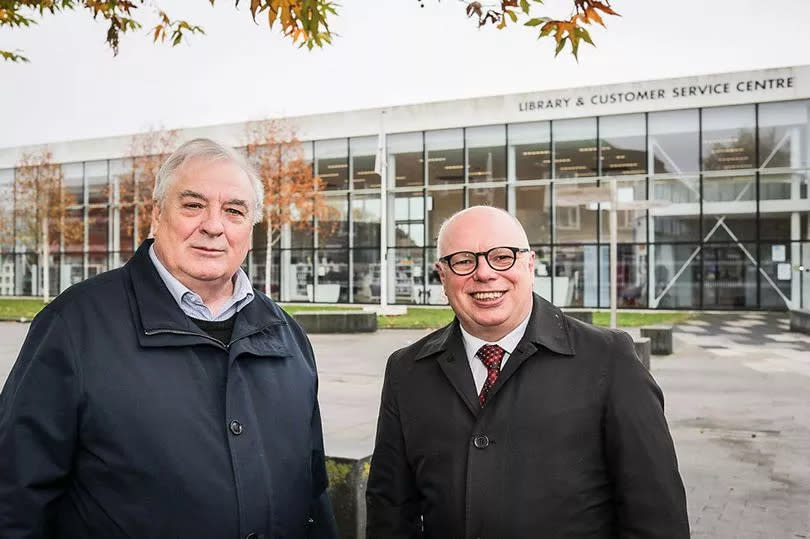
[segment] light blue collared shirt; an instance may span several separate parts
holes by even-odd
[[[253,288],[247,275],[241,267],[236,272],[233,279],[234,289],[232,296],[228,299],[219,313],[215,316],[204,303],[201,297],[184,285],[170,273],[156,255],[153,243],[149,249],[149,255],[158,273],[181,310],[189,317],[214,322],[227,320],[248,304],[254,299]]]

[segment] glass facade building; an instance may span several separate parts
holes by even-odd
[[[284,302],[379,303],[381,293],[393,304],[446,304],[436,270],[436,236],[443,221],[457,211],[480,203],[506,209],[523,223],[535,254],[535,291],[561,307],[609,307],[609,234],[606,204],[576,197],[583,187],[601,187],[616,181],[620,201],[653,201],[649,209],[618,210],[618,306],[628,308],[671,309],[765,309],[810,308],[810,270],[810,230],[810,98],[678,108],[479,124],[475,116],[467,118],[469,125],[431,128],[387,132],[385,148],[387,172],[384,185],[375,170],[378,135],[319,138],[304,143],[314,172],[322,178],[331,221],[309,230],[285,229],[272,252],[272,296]],[[52,240],[50,287],[52,293],[125,262],[139,243],[143,218],[120,186],[133,174],[127,158],[62,163],[63,181],[78,203],[70,207],[66,218],[82,224],[80,238]],[[38,295],[43,273],[29,239],[15,235],[15,168],[0,169],[0,220],[7,229],[0,237],[0,295]],[[254,246],[244,266],[257,287],[264,288],[266,228],[260,223],[254,231]],[[381,233],[387,236],[387,290],[381,290]]]

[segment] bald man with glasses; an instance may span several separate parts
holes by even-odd
[[[687,539],[689,534],[685,495],[670,434],[665,420],[662,392],[635,356],[632,339],[624,332],[595,327],[572,319],[532,292],[535,258],[520,222],[502,210],[481,206],[465,209],[446,220],[439,233],[437,270],[456,318],[451,324],[394,353],[388,360],[367,493],[368,539],[429,538],[646,538]]]

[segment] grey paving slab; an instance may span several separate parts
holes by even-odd
[[[690,322],[691,328],[705,329],[699,334],[685,332],[685,323],[675,327],[675,353],[670,356],[652,356],[651,372],[664,391],[667,415],[686,487],[693,538],[810,538],[810,390],[810,343],[783,332],[779,326],[786,317],[780,313],[756,314],[766,323],[747,326],[732,324],[728,327],[746,327],[746,333],[731,333],[720,329],[724,323],[741,319],[732,314],[704,315]],[[339,456],[365,456],[372,451],[383,374],[388,354],[428,333],[424,330],[384,330],[368,335],[312,335],[320,376],[320,396],[327,453]],[[27,330],[26,324],[0,324],[0,381],[5,378]],[[631,334],[638,335],[638,329],[630,329]]]

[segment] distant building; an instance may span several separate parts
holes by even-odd
[[[487,204],[507,209],[523,222],[536,255],[535,291],[562,306],[607,307],[609,303],[607,214],[597,202],[563,203],[576,188],[617,182],[620,200],[657,200],[658,208],[619,212],[619,303],[620,307],[680,309],[785,309],[789,306],[810,308],[810,272],[799,272],[800,264],[810,268],[810,66],[786,68],[489,97],[289,118],[306,146],[307,157],[327,185],[326,197],[340,219],[329,236],[287,230],[273,253],[273,295],[282,301],[372,303],[380,302],[380,232],[385,231],[388,247],[387,299],[394,304],[433,304],[446,302],[434,269],[436,232],[444,219],[465,206]],[[83,242],[61,244],[53,254],[52,291],[125,262],[142,238],[137,238],[137,216],[131,206],[112,204],[118,181],[130,171],[127,136],[49,144],[63,170],[66,184],[81,202],[71,212],[86,225]],[[40,280],[36,253],[12,234],[0,248],[0,294],[35,294]],[[244,142],[244,123],[181,130],[181,139],[207,135],[238,148]],[[259,224],[246,266],[255,284],[263,286],[265,228]],[[381,123],[387,135],[386,222],[380,224],[382,185],[374,166]],[[15,169],[0,169],[0,211],[13,223]],[[25,148],[0,149],[0,163],[16,163]]]

